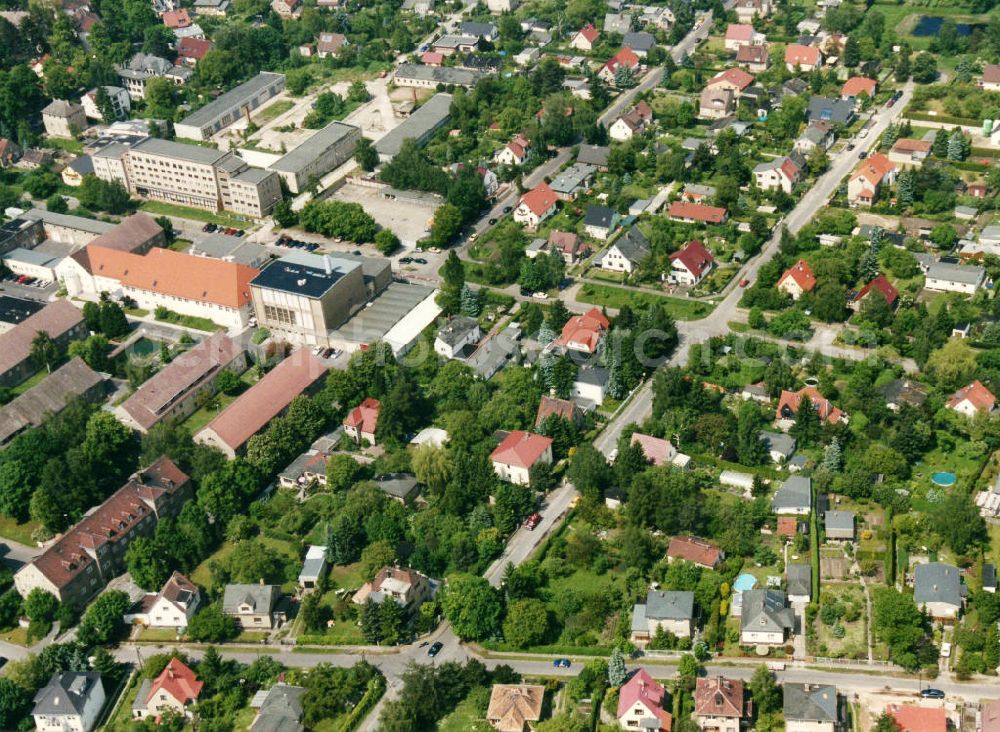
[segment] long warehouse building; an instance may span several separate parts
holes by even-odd
[[[278,174],[285,182],[291,192],[297,194],[306,189],[311,179],[317,179],[333,170],[351,158],[362,135],[360,128],[336,121],[318,131],[311,137],[271,165],[270,170]]]
[[[212,102],[192,113],[175,125],[175,137],[202,141],[208,139],[214,134],[232,124],[242,116],[256,109],[285,89],[285,74],[262,72],[256,76],[225,93]]]
[[[388,162],[399,152],[405,139],[414,139],[419,146],[425,144],[434,134],[439,129],[449,121],[452,95],[445,93],[438,93],[420,107],[403,122],[375,143],[375,147],[382,162]]]

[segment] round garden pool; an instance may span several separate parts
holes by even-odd
[[[951,472],[936,472],[931,475],[931,481],[936,485],[940,487],[949,487],[954,485],[956,481],[956,475]]]
[[[746,591],[751,590],[755,587],[757,580],[753,575],[745,573],[738,576],[733,583],[733,590],[740,593]]]

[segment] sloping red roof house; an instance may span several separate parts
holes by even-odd
[[[491,454],[494,471],[503,479],[513,483],[525,485],[530,483],[530,469],[538,462],[552,462],[552,438],[521,430],[514,430],[505,437]]]
[[[862,288],[854,298],[851,304],[856,309],[860,306],[861,302],[873,291],[881,293],[887,303],[890,307],[894,306],[898,298],[898,292],[883,274],[879,274]]]
[[[794,420],[799,408],[802,398],[809,398],[816,410],[820,420],[833,424],[847,421],[847,415],[838,408],[832,405],[829,400],[822,396],[816,388],[811,386],[807,386],[795,392],[782,390],[776,412],[776,420]]]
[[[750,716],[745,699],[743,681],[736,679],[731,679],[720,676],[697,678],[694,696],[694,714],[698,716],[720,718],[740,719]]]
[[[667,551],[668,560],[685,560],[708,569],[715,569],[724,557],[722,550],[702,539],[690,536],[676,536],[671,539]]]
[[[536,227],[540,222],[555,212],[558,201],[558,196],[547,183],[543,181],[533,189],[523,194],[513,216],[515,221],[526,225],[532,228]]]
[[[692,240],[681,249],[671,254],[669,258],[672,264],[672,271],[678,280],[690,284],[696,284],[701,281],[708,272],[713,268],[715,260],[713,256],[699,240]]]
[[[841,98],[857,97],[864,91],[870,98],[875,96],[877,88],[877,81],[866,77],[856,76],[848,79],[841,88]]]
[[[210,41],[205,39],[189,37],[184,37],[179,40],[177,46],[178,60],[185,61],[189,64],[196,63],[201,60],[215,45]]]
[[[620,725],[626,728],[634,727],[646,730],[656,730],[657,728],[648,724],[654,720],[659,722],[659,730],[670,730],[672,726],[672,716],[664,707],[666,695],[664,687],[653,679],[649,673],[640,668],[620,689],[617,716]]]
[[[955,392],[945,405],[950,409],[964,413],[970,416],[979,412],[991,413],[996,409],[996,396],[977,379],[968,385]]]
[[[901,732],[947,732],[948,726],[947,714],[943,707],[922,707],[915,704],[888,704],[886,711],[895,721]]]
[[[615,74],[620,67],[624,67],[633,70],[639,69],[640,63],[639,56],[632,49],[625,47],[608,60],[598,73],[599,76],[606,81],[613,82]]]
[[[739,67],[733,67],[721,72],[707,82],[705,86],[706,89],[717,87],[729,88],[737,92],[742,92],[754,82],[755,77]]]
[[[810,70],[818,66],[822,60],[822,56],[821,51],[817,48],[795,43],[786,46],[785,59],[786,66],[791,69],[797,66],[805,70]]]
[[[369,397],[351,411],[344,420],[343,425],[347,434],[357,441],[366,440],[374,444],[375,440],[375,432],[380,411],[380,402],[373,398]]]
[[[777,289],[788,293],[795,301],[804,293],[810,292],[816,286],[816,278],[809,265],[805,260],[800,260],[783,274],[776,285]]]
[[[585,314],[572,316],[563,327],[560,337],[555,343],[568,349],[590,353],[596,352],[604,333],[610,328],[610,322],[600,309],[594,307]]]

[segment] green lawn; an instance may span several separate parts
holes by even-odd
[[[46,368],[40,369],[27,379],[11,389],[11,398],[17,397],[36,385],[42,382],[50,373]],[[61,362],[53,367],[53,371],[61,365]]]
[[[290,100],[280,100],[266,107],[255,115],[253,121],[259,125],[262,125],[272,121],[279,116],[292,109],[296,104]]]
[[[141,210],[156,216],[164,215],[215,224],[227,227],[240,228],[245,228],[251,220],[220,212],[216,212],[159,201],[145,201],[140,205]]]
[[[444,717],[438,724],[437,728],[439,732],[486,732],[492,728],[486,719],[484,707],[488,704],[488,691],[484,688],[473,690],[468,697],[458,704],[453,711]]]
[[[140,308],[125,308],[125,314],[131,316],[140,318],[148,316],[150,311]]]
[[[123,698],[113,717],[108,721],[104,727],[105,732],[128,732],[133,729],[131,718],[131,707],[136,697],[142,680],[141,675],[137,674],[132,680],[132,682],[123,693]]]
[[[366,580],[363,571],[361,562],[348,565],[336,565],[330,570],[329,577],[332,581],[332,586],[336,589],[343,588],[353,590],[359,589],[363,585]]]
[[[215,561],[222,564],[233,550],[234,546],[233,543],[226,541],[218,550],[196,567],[189,577],[190,580],[201,587],[208,589],[213,586],[212,574],[209,568],[210,562]]]
[[[583,284],[577,296],[578,301],[619,309],[625,305],[632,307],[647,307],[653,304],[659,304],[665,306],[672,317],[678,320],[697,320],[705,317],[712,311],[713,306],[703,302],[686,300],[650,293],[628,290],[608,285],[600,285],[587,282]]]
[[[853,605],[862,610],[856,621],[848,621],[842,618],[840,622],[846,632],[843,638],[835,638],[833,625],[825,625],[818,616],[814,625],[817,637],[818,654],[824,656],[854,658],[867,658],[867,642],[865,632],[865,607],[863,591],[860,586],[849,584],[824,583],[821,595],[821,604],[836,601]]]
[[[178,637],[176,631],[170,628],[151,628],[147,627],[142,629],[136,639],[137,641],[146,642],[156,642],[160,643],[177,641]]]
[[[190,430],[191,434],[196,434],[235,400],[236,396],[231,396],[220,394],[209,404],[191,414],[184,423],[185,427]]]
[[[0,537],[8,539],[33,547],[35,543],[30,536],[36,529],[40,528],[40,523],[30,520],[24,523],[18,523],[15,519],[7,517],[0,516]]]
[[[162,322],[166,322],[186,327],[211,333],[224,328],[213,321],[206,318],[182,314],[167,310],[165,316],[155,315],[155,319]]]
[[[61,150],[78,155],[83,154],[83,143],[75,139],[53,138],[49,137],[44,140],[43,146],[52,149]]]

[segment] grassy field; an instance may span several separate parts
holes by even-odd
[[[484,709],[488,706],[489,692],[483,688],[473,690],[468,697],[458,704],[454,710],[439,722],[437,728],[439,732],[485,732],[493,728],[485,718]]]
[[[239,395],[228,395],[219,393],[210,404],[204,406],[193,413],[183,422],[193,435],[199,431],[234,401]],[[241,381],[248,385],[252,385],[253,381],[248,370],[241,377]]]
[[[15,519],[7,517],[0,517],[0,537],[30,546],[34,546],[34,542],[30,536],[36,529],[40,528],[40,523],[30,520],[24,523],[18,523]]]
[[[280,100],[266,107],[254,116],[254,122],[261,126],[272,121],[279,116],[292,109],[296,104],[290,100]]]
[[[624,305],[632,307],[647,307],[653,304],[659,304],[665,306],[672,317],[678,320],[694,320],[703,318],[711,312],[712,306],[704,302],[684,300],[655,294],[624,289],[612,286],[588,283],[583,284],[577,296],[578,301],[619,309]]]
[[[213,587],[213,581],[212,574],[209,568],[210,562],[214,561],[223,563],[233,551],[234,545],[227,540],[218,550],[196,567],[194,571],[190,575],[189,579],[196,584],[207,589]]]
[[[201,209],[173,204],[160,201],[146,201],[141,204],[140,209],[145,212],[155,216],[165,215],[170,216],[235,228],[246,228],[248,220],[227,214],[208,211]]]
[[[213,321],[209,319],[195,316],[181,314],[168,310],[166,314],[162,317],[156,315],[155,319],[162,322],[166,322],[186,327],[211,333],[224,328]]]

